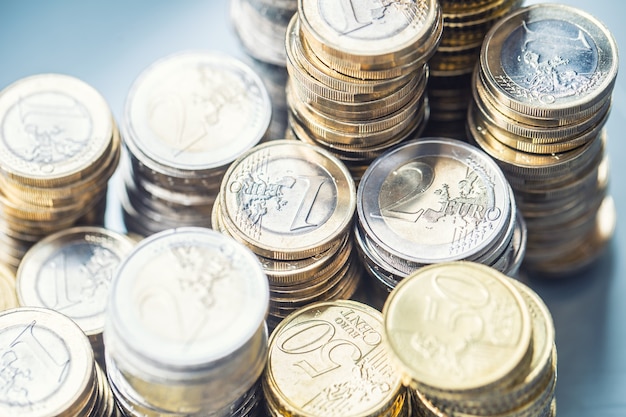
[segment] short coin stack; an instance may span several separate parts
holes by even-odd
[[[273,328],[280,320],[292,312],[315,301],[348,298],[353,295],[360,280],[360,265],[352,255],[352,240],[350,234],[355,208],[355,185],[345,165],[321,148],[295,141],[275,140],[255,147],[232,164],[224,177],[213,218],[217,229],[248,246],[259,258],[269,280],[270,292],[269,327]]]
[[[143,239],[119,267],[112,283],[104,334],[108,379],[120,407],[127,416],[195,416],[234,417],[257,416],[260,408],[260,386],[258,382],[266,362],[267,350],[267,328],[265,322],[268,305],[268,284],[258,260],[248,249],[229,238],[210,229],[189,227],[164,231]]]
[[[610,32],[591,15],[567,6],[539,4],[522,9],[499,22],[487,36],[481,54],[479,67],[474,75],[474,101],[470,108],[468,129],[473,140],[498,162],[512,186],[520,209],[528,224],[528,248],[524,264],[528,269],[548,274],[565,274],[577,270],[598,257],[612,235],[615,224],[615,209],[611,198],[606,194],[608,179],[608,162],[606,158],[603,128],[608,117],[618,65],[617,46]]]
[[[170,228],[185,226],[210,227],[211,210],[223,175],[228,165],[241,154],[256,144],[265,136],[271,118],[271,107],[267,91],[257,74],[241,62],[225,55],[207,52],[186,52],[167,57],[153,64],[138,78],[128,96],[125,115],[124,138],[129,154],[123,176],[125,186],[121,198],[126,226],[129,231],[145,236]]]
[[[525,224],[517,212],[512,191],[498,165],[482,151],[461,141],[445,138],[421,138],[403,144],[384,154],[372,163],[359,185],[357,193],[357,220],[355,227],[355,240],[370,280],[369,291],[373,305],[381,307],[390,291],[405,277],[417,269],[430,264],[456,260],[469,260],[489,265],[509,275],[515,275],[521,263],[525,248]]]
[[[531,289],[488,266],[476,263],[459,261],[428,266],[419,270],[401,282],[390,295],[383,309],[385,335],[405,381],[411,388],[416,398],[415,415],[427,417],[457,416],[544,417],[556,415],[555,389],[557,364],[553,322],[547,307]]]
[[[105,309],[108,301],[110,281],[116,268],[135,246],[135,242],[124,235],[99,227],[83,226],[62,230],[46,237],[30,248],[25,255],[18,269],[16,285],[19,304],[23,306],[44,307],[61,312],[76,322],[88,337],[93,349],[96,361],[104,368],[104,348],[102,338],[105,316]]]
[[[117,167],[120,155],[121,143],[117,128],[108,104],[98,92],[82,81],[69,76],[54,74],[41,74],[22,79],[5,88],[0,95],[0,261],[15,271],[28,248],[48,234],[79,224],[103,224],[108,181]]]
[[[262,381],[268,415],[272,417],[291,416],[323,417],[328,416],[357,417],[409,417],[411,408],[410,398],[407,394],[383,336],[382,313],[367,305],[347,300],[313,303],[289,316],[273,331],[269,344],[268,363]]]
[[[385,150],[407,138],[418,135],[428,119],[428,106],[425,93],[428,76],[427,62],[437,46],[443,29],[441,11],[437,1],[411,2],[391,2],[375,7],[366,2],[326,0],[299,0],[298,11],[287,30],[287,67],[290,77],[287,88],[287,100],[290,111],[290,124],[294,134],[300,140],[318,145],[328,150],[345,162],[357,181],[371,161]]]
[[[73,321],[61,313],[49,309],[30,307],[22,307],[0,312],[0,345],[3,388],[0,392],[0,415],[7,416],[34,417],[56,416],[71,417],[118,417],[119,413],[105,375],[96,363],[87,337]]]
[[[232,23],[245,51],[257,60],[278,66],[284,67],[286,62],[285,47],[285,34],[287,25],[297,9],[297,0],[230,0],[230,14]]]
[[[502,17],[521,6],[523,0],[474,0],[470,1],[442,0],[441,5],[443,13],[443,34],[436,52],[429,62],[430,76],[428,87],[428,94],[430,109],[430,116],[425,135],[451,137],[459,139],[466,139],[465,126],[467,109],[471,99],[471,75],[477,62],[484,37],[490,28]]]

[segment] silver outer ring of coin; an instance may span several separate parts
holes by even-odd
[[[259,142],[264,136],[269,126],[271,117],[271,101],[261,78],[247,65],[235,58],[217,52],[188,51],[164,57],[151,65],[136,79],[127,97],[124,114],[124,131],[127,145],[132,154],[148,167],[160,173],[175,176],[185,176],[193,172],[199,173],[228,165],[241,154]],[[160,109],[172,117],[162,133],[176,144],[166,143],[148,124],[148,115]],[[246,93],[250,108],[246,123],[237,123],[244,116],[240,106],[226,106],[242,98]],[[193,72],[199,72],[194,86],[186,86],[187,90],[182,90],[180,84],[173,80],[190,79]],[[197,87],[200,82],[210,83],[214,77],[220,79],[221,84],[209,85],[207,91],[201,91]],[[169,90],[161,91],[158,96],[153,89],[168,80],[173,84]],[[226,123],[220,122],[219,117],[226,111],[239,118]],[[214,142],[210,147],[192,150],[204,141],[206,146],[206,139]],[[199,113],[194,119],[187,115],[192,109]],[[208,74],[199,73],[206,69]]]
[[[82,226],[63,230],[48,236],[37,243],[26,252],[18,269],[16,279],[16,286],[19,303],[23,306],[43,307],[56,310],[66,315],[75,321],[87,335],[100,334],[104,326],[106,305],[108,300],[108,290],[114,270],[133,249],[136,243],[124,235],[101,227]],[[103,299],[92,299],[91,303],[85,301],[81,291],[88,291],[101,294]],[[99,255],[93,251],[97,249],[105,250],[114,257],[103,258],[107,254]],[[88,248],[92,258],[88,259],[78,259]],[[103,266],[109,268],[107,276],[99,276]],[[95,263],[90,266],[84,262],[95,258]],[[74,307],[79,307],[82,312],[78,315]],[[70,270],[66,269],[68,259],[73,262],[69,263]],[[100,261],[108,262],[108,265],[101,265]],[[77,251],[80,245],[84,250]]]
[[[94,381],[94,357],[89,341],[77,324],[61,313],[48,309],[36,307],[21,307],[0,312],[0,349],[4,358],[13,358],[8,370],[16,373],[15,378],[27,372],[30,379],[22,380],[28,384],[20,387],[19,377],[11,388],[18,391],[3,391],[0,397],[0,414],[8,416],[37,417],[44,415],[66,415],[67,409],[81,399]],[[12,393],[29,395],[27,402],[22,404],[14,398],[7,398]],[[42,398],[33,398],[34,394],[42,388],[48,392],[38,393]],[[36,364],[28,361],[28,357],[37,358]],[[40,386],[47,383],[45,387]]]
[[[120,350],[127,349],[120,354],[129,355],[149,365],[160,364],[182,370],[196,368],[226,357],[247,343],[258,331],[266,317],[269,301],[269,286],[268,281],[256,256],[248,249],[234,240],[214,230],[198,227],[181,227],[160,232],[146,238],[140,242],[119,267],[111,285],[109,302],[104,334],[106,345],[108,334],[118,342]],[[164,308],[170,308],[177,325],[186,326],[176,335],[159,335],[154,332],[167,330],[147,329],[139,304],[140,300],[144,303],[154,302],[150,311],[162,301],[174,303]],[[162,270],[150,270],[166,276],[142,276],[143,268],[149,267],[159,257]],[[194,248],[204,251],[198,259],[184,258]],[[214,291],[219,291],[221,295],[228,294],[230,300],[227,307],[216,297]],[[211,311],[216,305],[236,313],[237,317],[231,316],[225,311]],[[197,299],[180,300],[175,297],[181,293]],[[172,284],[168,289],[170,277],[177,277],[179,286]],[[181,281],[189,277],[197,279],[193,282]],[[190,292],[188,285],[200,285]],[[194,321],[196,328],[189,328],[189,321]],[[185,266],[192,268],[185,274]],[[225,266],[218,262],[230,262]],[[203,313],[208,313],[203,317],[198,316]],[[202,328],[210,324],[210,329]]]
[[[460,141],[446,138],[421,138],[401,145],[383,154],[373,162],[362,177],[357,192],[357,211],[360,224],[367,236],[387,252],[401,259],[418,264],[429,264],[469,258],[484,251],[509,223],[511,208],[510,189],[504,174],[494,161],[485,153],[477,148]],[[395,170],[424,157],[446,157],[468,166],[468,160],[472,160],[478,166],[482,168],[481,177],[483,181],[493,181],[493,192],[490,197],[494,209],[501,213],[495,221],[491,221],[492,231],[477,244],[456,254],[450,254],[450,247],[452,242],[438,245],[417,242],[401,237],[390,228],[381,212],[379,196],[382,185]]]

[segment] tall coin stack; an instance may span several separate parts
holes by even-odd
[[[0,264],[0,312],[6,310],[13,308],[18,307],[19,304],[17,298],[16,286],[15,279],[15,273],[4,265]]]
[[[350,233],[355,209],[355,185],[345,165],[322,148],[291,140],[275,140],[255,147],[232,164],[224,177],[213,217],[218,230],[245,244],[258,256],[269,281],[270,295],[268,324],[271,329],[290,313],[315,301],[350,298],[355,292],[360,280],[361,266],[352,255],[352,241]]]
[[[287,67],[290,77],[287,88],[287,95],[292,133],[300,140],[323,147],[345,162],[357,182],[370,162],[387,149],[410,137],[419,135],[428,118],[428,106],[425,93],[428,76],[427,61],[437,47],[443,28],[441,10],[437,1],[411,2],[390,2],[376,6],[366,2],[326,0],[298,0],[298,11],[287,30]]]
[[[42,307],[53,309],[64,314],[76,322],[88,337],[93,349],[96,361],[104,368],[104,347],[102,337],[110,284],[114,271],[135,246],[135,242],[124,235],[100,227],[82,226],[63,230],[48,236],[37,243],[27,251],[18,269],[16,285],[19,304],[23,306]]]
[[[268,306],[268,283],[258,260],[248,249],[222,234],[206,228],[189,227],[164,231],[143,239],[119,267],[112,283],[104,334],[107,373],[111,387],[121,409],[128,416],[136,417],[193,416],[238,417],[257,416],[260,409],[261,390],[259,380],[266,362],[267,350],[267,328],[265,322]]]
[[[421,138],[403,144],[383,154],[370,165],[359,185],[357,193],[357,220],[354,231],[357,248],[370,280],[368,291],[371,304],[381,308],[387,296],[403,278],[426,265],[456,260],[467,260],[483,263],[511,276],[516,274],[524,256],[526,236],[524,221],[518,213],[512,191],[502,171],[490,157],[475,147],[457,140],[445,138]]]
[[[348,300],[314,303],[291,314],[272,333],[269,343],[268,363],[262,381],[267,410],[269,417],[292,416],[323,417],[327,416],[410,417],[411,405],[407,390],[403,387],[392,356],[383,336],[384,332],[381,313],[368,305]]]
[[[125,225],[129,231],[145,236],[167,229],[182,226],[195,226],[210,227],[211,210],[223,175],[228,165],[241,154],[256,144],[265,136],[271,118],[271,106],[267,92],[259,76],[246,65],[229,56],[208,52],[186,52],[167,57],[153,64],[136,81],[128,96],[125,113],[124,138],[129,157],[125,161],[127,166],[123,172],[124,190],[121,196]]]
[[[79,224],[103,225],[108,181],[117,167],[120,155],[120,137],[109,106],[99,93],[81,80],[66,75],[42,74],[22,79],[5,88],[0,95],[0,262],[16,271],[25,252],[41,238],[51,233]]]
[[[287,127],[287,108],[285,88],[288,77],[286,66],[285,37],[287,26],[291,18],[297,10],[297,0],[230,0],[230,10],[231,22],[245,52],[252,58],[250,65],[262,78],[269,93],[272,104],[272,116],[268,132],[268,139],[283,138]]]
[[[556,415],[557,354],[554,339],[554,326],[549,311],[539,296],[526,286],[485,265],[471,262],[460,261],[433,265],[420,269],[402,281],[390,295],[383,309],[385,335],[402,374],[415,397],[415,415],[422,417],[463,416],[534,417],[552,417]]]
[[[617,46],[611,32],[592,16],[569,6],[541,4],[522,9],[499,22],[487,36],[481,52],[480,65],[474,75],[474,99],[468,117],[468,130],[474,141],[498,162],[512,186],[520,209],[528,224],[528,247],[524,264],[527,269],[547,275],[560,275],[572,273],[596,259],[611,238],[615,225],[615,208],[611,197],[607,195],[608,161],[605,155],[605,134],[603,129],[610,110],[612,92],[618,68]]]
[[[442,136],[465,140],[466,136],[465,126],[468,106],[472,98],[471,87],[471,76],[478,60],[482,43],[487,32],[500,18],[522,6],[523,0],[476,0],[472,1],[442,0],[441,5],[443,13],[443,34],[436,52],[429,62],[430,74],[428,89],[430,116],[424,136]]]
[[[73,321],[61,313],[49,309],[30,307],[22,307],[0,312],[0,366],[2,386],[0,393],[0,416],[38,417],[57,416],[70,417],[118,417],[119,413],[105,375],[96,363],[87,337]]]

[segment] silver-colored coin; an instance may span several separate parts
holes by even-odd
[[[271,114],[271,106],[268,94],[259,76],[239,60],[225,55],[205,52],[186,52],[163,58],[145,70],[135,82],[128,96],[125,112],[125,137],[130,151],[146,165],[162,173],[170,172],[176,176],[200,175],[205,171],[225,166],[262,139],[269,125]],[[238,122],[246,119],[246,123]]]
[[[49,308],[61,312],[75,321],[88,336],[100,334],[103,330],[111,280],[116,269],[136,244],[124,235],[99,227],[84,227],[67,229],[46,237],[29,249],[18,268],[16,285],[20,305]]]
[[[53,310],[31,307],[21,307],[0,313],[0,354],[3,379],[6,384],[0,392],[0,414],[6,416],[34,417],[67,415],[74,416],[85,406],[92,394],[94,383],[94,358],[87,338],[78,326],[71,319]]]
[[[469,259],[484,252],[509,224],[511,205],[509,186],[502,172],[492,159],[476,148],[456,140],[437,138],[423,138],[402,145],[384,154],[372,163],[360,182],[357,194],[357,209],[359,222],[368,237],[387,252],[397,257],[416,264],[428,264],[450,260]]]

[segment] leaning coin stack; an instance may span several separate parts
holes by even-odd
[[[294,136],[302,141],[323,147],[345,162],[357,181],[371,161],[385,150],[410,137],[418,136],[428,120],[428,106],[425,93],[428,76],[427,62],[437,46],[443,29],[441,10],[437,1],[411,2],[389,2],[376,7],[365,2],[326,0],[298,0],[298,12],[288,27],[286,40],[287,66],[290,77],[287,87],[287,100],[290,112],[290,125]]]
[[[126,226],[129,231],[145,236],[170,228],[185,226],[210,227],[211,210],[223,175],[228,165],[241,154],[256,144],[265,136],[271,118],[271,107],[267,92],[259,76],[242,62],[226,55],[207,52],[186,52],[167,57],[153,64],[136,81],[128,96],[125,113],[124,138],[129,157],[125,159],[126,166],[123,172],[124,191],[120,197]]]
[[[526,286],[487,266],[471,262],[458,261],[433,265],[420,269],[402,281],[390,295],[383,310],[385,336],[402,375],[414,395],[416,405],[414,415],[426,417],[458,416],[545,417],[556,415],[555,391],[557,376],[557,361],[553,322],[549,311],[539,296]]]
[[[93,349],[96,361],[104,368],[104,348],[102,338],[105,315],[105,308],[108,301],[110,281],[116,268],[135,246],[135,242],[124,235],[99,227],[90,227],[85,226],[66,229],[55,233],[39,241],[27,251],[18,269],[16,285],[18,298],[20,306],[43,307],[53,309],[64,314],[76,322],[88,337]]]
[[[230,0],[230,18],[236,33],[246,53],[258,60],[284,68],[286,62],[285,45],[285,36],[287,25],[297,9],[297,0]]]
[[[267,350],[267,328],[265,323],[269,296],[267,280],[260,264],[252,252],[232,239],[210,229],[195,227],[187,227],[160,232],[142,240],[120,266],[112,282],[104,333],[105,351],[109,381],[121,409],[128,416],[256,416],[260,407],[260,386],[258,382],[266,362]]]
[[[350,234],[355,208],[355,186],[350,174],[343,163],[321,148],[296,141],[276,140],[255,147],[232,164],[224,177],[213,215],[213,222],[217,229],[249,247],[259,258],[269,281],[270,295],[268,323],[271,329],[288,314],[315,301],[350,298],[355,292],[360,280],[360,265],[352,255],[352,240]]]
[[[48,234],[79,224],[103,224],[108,181],[117,167],[120,155],[120,137],[110,109],[103,97],[89,85],[73,77],[55,74],[41,74],[22,79],[5,88],[0,95],[0,262],[12,269],[16,270],[25,252],[37,241]]]
[[[87,337],[73,321],[61,313],[49,309],[30,307],[22,307],[0,312],[0,346],[2,391],[0,389],[0,416],[38,417],[57,416],[70,417],[118,417],[119,413],[105,375],[96,363]]]
[[[357,248],[370,280],[368,291],[371,304],[381,308],[390,291],[406,276],[426,265],[455,260],[469,260],[492,266],[498,270],[512,276],[516,274],[524,256],[526,235],[524,220],[518,214],[513,194],[500,168],[489,156],[475,147],[457,140],[445,138],[421,138],[403,144],[382,155],[371,164],[359,185],[357,193],[357,220],[354,231]]]
[[[443,34],[436,52],[429,61],[430,75],[427,92],[429,100],[430,112],[429,121],[425,132],[425,136],[440,136],[466,139],[465,124],[468,106],[471,100],[471,75],[477,63],[482,43],[487,32],[500,18],[522,6],[523,0],[474,0],[470,1],[442,0],[441,5],[443,16]]]
[[[597,258],[612,236],[615,225],[615,208],[611,197],[607,195],[608,161],[605,152],[604,126],[610,111],[612,92],[618,68],[617,46],[610,32],[593,16],[569,6],[540,4],[520,10],[499,22],[487,36],[481,53],[480,64],[474,76],[474,98],[468,117],[468,131],[475,142],[498,162],[512,186],[519,207],[528,224],[528,248],[524,264],[528,270],[551,275],[570,274]]]
[[[411,405],[406,388],[402,387],[401,378],[384,338],[383,322],[381,313],[368,305],[347,300],[314,303],[291,314],[272,333],[269,343],[268,363],[261,381],[269,417],[292,416],[322,417],[333,416],[410,417]]]

